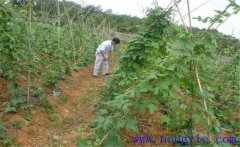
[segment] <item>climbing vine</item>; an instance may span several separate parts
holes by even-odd
[[[64,79],[64,74],[70,74],[72,70],[76,70],[90,62],[93,58],[96,46],[100,39],[100,36],[95,33],[86,23],[82,23],[80,20],[73,23],[71,19],[69,19],[69,24],[63,26],[55,22],[60,18],[48,20],[47,23],[37,21],[38,18],[32,8],[32,4],[29,0],[25,6],[20,8],[11,6],[12,5],[0,3],[0,76],[6,80],[8,84],[7,90],[4,93],[10,94],[12,98],[8,101],[4,103],[5,112],[16,112],[16,110],[22,103],[26,102],[31,103],[35,98],[39,100],[48,107],[48,104],[45,97],[46,92],[49,88],[52,90],[58,90],[57,85],[59,81]]]
[[[98,145],[107,146],[123,146],[123,140],[120,134],[123,129],[127,132],[138,132],[138,119],[136,113],[146,116],[160,110],[162,114],[161,120],[161,124],[170,130],[178,134],[191,135],[204,134],[210,137],[221,135],[222,132],[227,131],[236,136],[240,127],[238,122],[239,92],[239,74],[239,51],[235,51],[235,55],[231,57],[229,62],[221,61],[217,60],[218,55],[217,48],[218,37],[216,31],[212,30],[208,30],[201,33],[193,34],[177,26],[170,21],[171,11],[165,11],[160,8],[156,8],[149,11],[141,32],[138,33],[129,43],[121,57],[118,65],[113,74],[106,83],[101,96],[95,106],[96,112],[96,118],[92,121],[91,125],[95,127],[97,134]],[[223,13],[219,12],[211,19],[211,23],[216,22],[223,22],[218,20]],[[233,9],[239,11],[239,6],[231,0],[227,7],[233,7]],[[84,142],[79,141],[79,146],[84,144]],[[92,143],[85,140],[85,144],[90,144]]]

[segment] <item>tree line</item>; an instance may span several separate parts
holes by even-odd
[[[78,21],[82,21],[86,22],[90,20],[93,22],[90,24],[100,25],[107,22],[110,27],[115,29],[117,31],[124,33],[135,33],[140,30],[139,29],[139,25],[142,21],[142,19],[137,17],[133,17],[128,15],[119,15],[113,14],[111,9],[105,10],[105,11],[99,6],[97,6],[89,5],[85,7],[81,5],[71,1],[67,1],[63,0],[64,1],[59,1],[59,7],[61,19],[61,23],[62,25],[67,24],[69,19],[70,19],[74,22]],[[44,19],[45,19],[46,22],[48,19],[55,18],[58,13],[57,10],[58,6],[56,0],[34,0],[32,2],[34,6],[33,9],[38,17]],[[10,2],[14,5],[20,7],[25,7],[27,4],[27,0],[11,0]],[[66,12],[65,10],[67,10],[67,14]]]

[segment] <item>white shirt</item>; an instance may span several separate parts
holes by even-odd
[[[105,52],[105,54],[108,54],[109,51],[113,51],[113,45],[111,44],[111,40],[107,40],[107,41],[102,42],[98,47],[96,52],[99,53],[101,50]]]

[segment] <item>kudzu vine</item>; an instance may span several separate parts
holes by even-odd
[[[6,4],[0,3],[0,76],[7,81],[8,87],[5,92],[11,96],[10,100],[4,103],[5,112],[16,112],[17,109],[21,104],[26,102],[29,95],[30,99],[30,104],[33,99],[39,99],[46,107],[51,107],[48,103],[45,95],[48,89],[57,90],[57,83],[61,80],[63,80],[65,74],[70,74],[72,70],[77,70],[81,67],[89,63],[93,59],[96,46],[100,39],[100,35],[96,34],[86,23],[82,23],[81,20],[75,21],[69,19],[69,25],[60,26],[56,26],[56,20],[53,18],[45,23],[36,21],[38,18],[37,14],[31,9],[31,4],[30,2],[20,8]],[[30,73],[30,81],[28,81],[29,78],[28,73]],[[31,22],[31,27],[28,26]]]
[[[91,123],[97,133],[96,138],[98,145],[107,146],[123,146],[124,142],[120,135],[123,129],[127,132],[138,132],[138,119],[135,114],[139,113],[143,116],[148,114],[152,114],[159,109],[163,115],[160,119],[162,125],[179,135],[189,135],[204,134],[213,136],[217,136],[226,131],[236,136],[240,127],[237,114],[239,105],[239,81],[239,74],[239,51],[235,51],[235,55],[231,57],[230,62],[224,62],[217,60],[218,54],[218,35],[216,31],[211,30],[201,33],[194,34],[186,32],[180,27],[172,23],[170,17],[171,13],[167,12],[160,8],[150,10],[148,14],[142,29],[129,43],[121,57],[118,64],[113,73],[104,86],[101,97],[98,99],[95,107],[96,111],[96,117]],[[84,139],[79,141],[78,145],[92,145],[91,141],[88,142]],[[199,84],[197,80],[201,80],[202,91],[199,90]],[[204,97],[206,101],[207,110],[203,101]]]

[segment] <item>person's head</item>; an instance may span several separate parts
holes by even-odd
[[[120,39],[118,38],[113,38],[112,41],[112,45],[115,45],[120,44]]]

